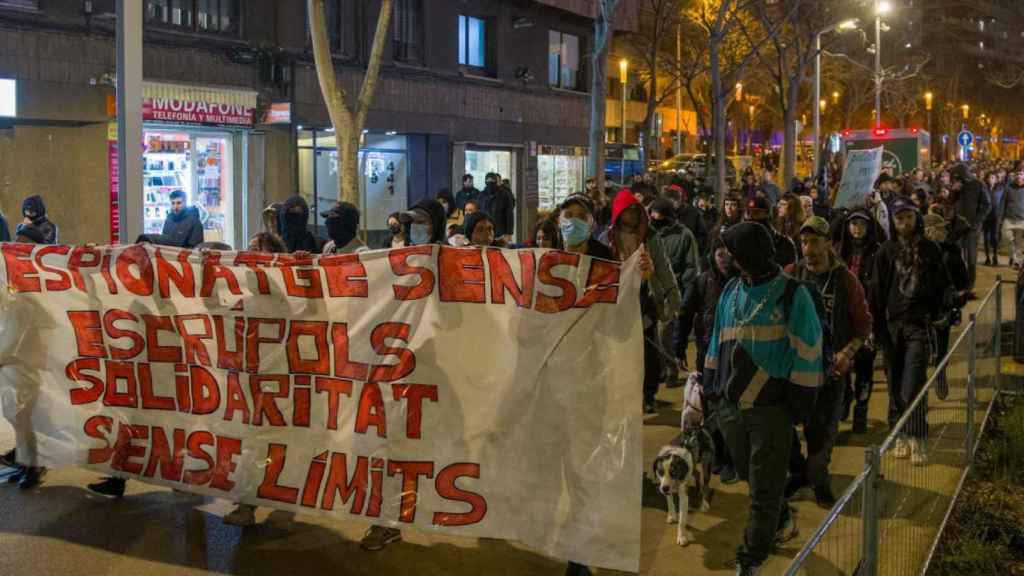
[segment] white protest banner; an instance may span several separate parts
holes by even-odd
[[[77,466],[249,504],[462,536],[514,539],[549,555],[591,565],[635,572],[639,570],[642,460],[641,433],[642,330],[639,309],[638,257],[622,264],[562,252],[422,246],[359,254],[304,258],[273,254],[198,252],[151,246],[81,247],[2,244],[0,274],[0,393],[5,415],[15,426],[19,461],[48,467]]]
[[[847,154],[845,164],[835,203],[835,208],[851,208],[865,206],[867,199],[872,193],[874,184],[881,172],[883,148],[879,147],[874,149],[850,150]]]

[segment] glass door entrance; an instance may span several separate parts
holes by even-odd
[[[156,131],[147,130],[145,134],[144,171],[144,234],[160,234],[170,213],[170,194],[178,189],[185,193],[187,205],[197,209],[204,229],[204,241],[234,243],[234,195],[231,134],[180,130]]]

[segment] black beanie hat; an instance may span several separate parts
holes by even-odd
[[[675,208],[672,201],[666,198],[658,198],[652,202],[648,208],[649,212],[656,212],[662,215],[666,220],[673,221],[676,219]]]
[[[771,271],[774,266],[775,249],[771,233],[764,225],[756,222],[747,221],[735,225],[722,232],[722,238],[725,245],[739,266],[754,277]]]

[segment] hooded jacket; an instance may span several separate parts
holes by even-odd
[[[3,215],[0,213],[0,242],[7,242],[11,241],[11,238],[7,222]]]
[[[884,235],[879,224],[868,210],[864,208],[859,208],[849,213],[842,221],[836,243],[838,250],[838,257],[846,264],[848,268],[859,280],[865,291],[870,292],[873,280],[873,268],[874,258],[884,239]],[[857,245],[849,230],[849,223],[855,219],[866,219],[868,223],[867,233],[861,244]]]
[[[961,188],[954,198],[954,213],[965,218],[970,225],[972,230],[977,231],[987,217],[992,208],[991,198],[980,181],[974,178],[968,177],[962,181]]]
[[[194,207],[186,207],[178,214],[169,213],[162,228],[160,244],[164,245],[190,249],[194,248],[204,241],[203,229],[198,208]]]
[[[428,214],[431,220],[433,230],[429,243],[434,244],[442,244],[446,235],[447,230],[446,223],[446,215],[443,207],[436,199],[424,198],[412,207],[411,210],[421,210]],[[405,231],[405,236],[407,239],[411,237],[410,229],[412,224],[411,218],[408,222],[404,223]]]
[[[38,230],[41,234],[44,240],[43,244],[56,244],[58,241],[58,227],[47,218],[45,205],[41,197],[37,195],[27,197],[23,202],[22,209],[22,215],[31,210],[36,215],[31,224],[19,224],[16,229],[16,235],[20,233],[25,227],[30,226]]]
[[[698,243],[690,229],[676,221],[670,207],[671,203],[663,199],[658,199],[651,206],[663,201],[670,206],[667,211],[657,210],[661,214],[669,216],[663,220],[666,224],[659,229],[652,228],[664,247],[675,276],[680,293],[684,293],[695,278],[699,272],[698,257]]]
[[[793,265],[786,271],[799,281],[817,283],[831,326],[832,344],[835,351],[844,353],[851,361],[863,344],[871,336],[873,324],[871,315],[864,290],[860,282],[835,255],[830,255],[831,267],[826,274],[816,274],[808,269],[805,259]],[[820,282],[824,277],[824,284]]]
[[[644,282],[649,292],[650,302],[647,307],[653,306],[653,310],[646,311],[645,315],[655,320],[670,321],[678,312],[681,305],[681,297],[680,290],[667,253],[662,241],[647,222],[647,233],[643,243],[646,247],[652,262],[654,270],[650,278]],[[623,212],[634,205],[640,206],[643,220],[647,221],[647,214],[633,194],[620,192],[615,198],[612,209],[612,223],[608,235],[610,245],[615,258],[621,258],[616,237],[616,227]],[[642,295],[641,308],[645,308]]]
[[[786,405],[794,417],[803,419],[813,407],[822,379],[822,329],[812,297],[803,285],[796,286],[788,305],[784,302],[790,280],[780,270],[766,250],[770,233],[760,224],[747,222],[734,226],[722,234],[723,241],[739,265],[756,280],[732,279],[724,289],[716,307],[714,327],[707,354],[703,382],[706,392],[713,396],[722,395],[742,407]]]
[[[321,243],[316,238],[307,228],[307,224],[309,217],[309,207],[304,198],[298,195],[293,195],[286,200],[283,206],[280,220],[282,229],[281,235],[289,252],[303,251],[313,253],[319,253],[322,247]],[[302,211],[301,224],[297,222],[289,224],[289,212],[295,207],[300,207]]]
[[[679,330],[678,339],[687,338],[692,327],[697,347],[698,358],[697,371],[703,371],[703,363],[714,327],[716,308],[721,294],[728,281],[735,277],[735,273],[728,275],[722,274],[717,265],[712,261],[710,266],[699,275],[685,290],[679,322]],[[715,258],[712,253],[711,259]]]
[[[873,264],[873,282],[869,292],[869,301],[876,328],[876,335],[882,337],[884,344],[888,345],[890,323],[924,324],[938,318],[944,307],[944,301],[951,285],[948,273],[943,262],[941,249],[937,244],[924,238],[923,217],[916,211],[917,219],[916,239],[917,249],[915,276],[912,282],[901,285],[897,268],[898,260],[903,249],[896,235],[880,247]]]
[[[514,226],[515,199],[510,191],[499,183],[489,183],[481,194],[481,210],[491,215],[495,228],[495,237],[499,238],[503,236],[513,234]]]

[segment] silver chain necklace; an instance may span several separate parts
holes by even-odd
[[[750,324],[757,317],[767,304],[774,292],[771,286],[768,285],[766,294],[756,305],[751,313],[745,319],[740,317],[739,311],[740,307],[739,299],[740,287],[732,294],[732,309],[734,321],[738,328],[742,328]],[[778,277],[768,282],[771,284],[777,281]]]

